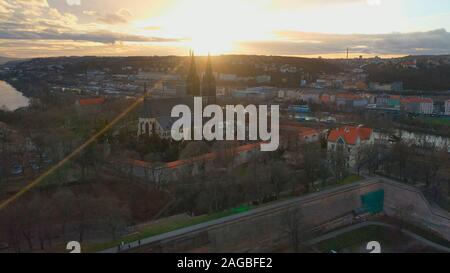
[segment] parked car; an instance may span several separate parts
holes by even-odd
[[[11,172],[11,174],[16,175],[22,175],[24,171],[24,169],[22,165],[18,164],[17,164],[13,166]]]
[[[31,167],[33,170],[34,171],[38,171],[42,168],[41,167],[37,162],[31,162],[29,163]]]

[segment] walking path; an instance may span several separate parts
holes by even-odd
[[[269,214],[275,210],[282,210],[295,205],[299,202],[310,202],[321,199],[328,195],[332,195],[342,191],[351,190],[355,188],[364,187],[370,184],[378,183],[378,179],[370,178],[363,181],[328,189],[318,192],[280,202],[259,208],[254,209],[247,212],[242,213],[225,217],[215,220],[180,229],[166,233],[146,238],[139,241],[128,243],[101,251],[99,253],[114,253],[131,250],[131,249],[163,240],[169,238],[173,238],[204,229],[211,228],[215,226],[219,226],[249,217],[254,217],[257,215]]]
[[[313,202],[345,191],[349,191],[379,183],[381,179],[385,183],[394,184],[400,188],[407,188],[411,191],[416,191],[416,189],[397,183],[389,179],[382,177],[371,177],[364,180],[350,184],[328,189],[315,193],[304,196],[291,199],[255,209],[242,213],[191,226],[162,234],[150,237],[137,241],[101,251],[101,253],[114,253],[128,251],[135,248],[165,240],[184,236],[190,233],[197,232],[201,230],[213,229],[224,225],[238,221],[243,221],[247,218],[252,217],[257,217],[272,213],[278,210],[285,210],[300,203],[304,203]],[[364,222],[324,235],[328,237],[320,237],[314,240],[323,240],[364,226],[373,224],[378,225],[382,225],[388,227],[395,227],[385,223],[369,222]],[[408,231],[402,231],[407,235],[425,244],[432,246],[441,251],[450,252],[450,249],[437,244]],[[449,214],[428,205],[429,212],[437,216],[447,219]],[[428,204],[427,200],[422,195],[423,201]]]

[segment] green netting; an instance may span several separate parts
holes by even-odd
[[[384,208],[384,193],[385,193],[383,189],[380,190],[376,191],[375,191],[361,196],[362,208],[363,212],[368,212],[372,214],[376,214],[382,212]]]
[[[233,214],[234,213],[240,213],[245,212],[250,210],[252,208],[249,206],[244,206],[246,205],[239,207],[238,208],[234,208],[231,210]]]

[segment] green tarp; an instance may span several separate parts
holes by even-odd
[[[376,214],[382,212],[384,208],[384,195],[385,193],[383,189],[377,191],[371,192],[361,196],[362,209],[364,212],[368,212],[372,214]]]

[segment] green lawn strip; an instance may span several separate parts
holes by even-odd
[[[122,242],[129,243],[169,232],[183,228],[188,227],[222,218],[236,214],[242,213],[255,208],[264,207],[279,202],[294,198],[297,196],[288,196],[290,197],[285,197],[278,200],[258,205],[259,206],[244,206],[226,211],[204,215],[187,219],[167,221],[153,225],[152,226],[137,233],[126,236],[121,239],[110,242],[94,244],[94,245],[85,247],[88,252],[94,252],[114,247],[118,245]],[[342,180],[337,184],[333,184],[331,187],[339,186],[352,183],[364,179],[356,175],[351,175]]]
[[[432,231],[426,230],[415,225],[414,225],[407,223],[405,225],[405,230],[407,230],[416,234],[430,241],[446,247],[450,248],[450,242],[448,241],[436,234]]]
[[[450,248],[450,242],[440,236],[440,235],[433,231],[425,227],[416,224],[405,222],[401,223],[399,220],[392,218],[383,218],[382,220],[378,220],[381,222],[397,226],[403,226],[403,229],[411,232],[416,234],[417,235],[435,243]]]
[[[327,252],[331,250],[339,250],[357,245],[366,242],[372,241],[375,239],[387,243],[391,245],[401,243],[405,235],[400,234],[397,236],[392,236],[396,232],[401,232],[398,230],[392,230],[385,227],[372,225],[374,226],[367,226],[351,231],[345,233],[324,241],[317,244],[318,249],[323,252]],[[405,224],[405,229],[422,237],[430,241],[446,247],[450,247],[450,243],[444,239],[433,233],[411,224]]]
[[[338,185],[345,185],[353,183],[363,179],[363,177],[353,174],[343,179],[336,184]]]
[[[450,126],[450,119],[446,118],[421,118],[421,120],[429,124],[433,125]]]
[[[382,234],[381,230],[379,226],[366,226],[368,227],[363,227],[337,236],[333,238],[323,241],[317,244],[317,248],[322,252],[327,252],[333,250],[339,251],[339,250],[353,246],[366,241],[368,242],[373,240],[373,238],[380,238],[379,234]]]
[[[122,242],[129,243],[169,232],[203,223],[204,223],[222,218],[236,214],[242,213],[251,209],[251,207],[240,207],[232,210],[204,215],[187,219],[168,221],[156,224],[135,234],[128,235],[121,239],[110,242],[96,244],[92,246],[87,248],[90,252],[94,252],[114,247],[118,245]]]
[[[235,215],[249,211],[256,208],[260,208],[279,202],[285,201],[295,197],[296,196],[290,197],[281,198],[278,200],[262,204],[255,206],[251,205],[245,205],[222,212],[215,213],[204,215],[199,216],[188,219],[164,221],[142,230],[137,233],[129,235],[117,240],[109,242],[95,244],[84,248],[89,252],[95,252],[110,248],[117,246],[122,242],[129,243],[173,231],[183,228],[188,227],[207,222],[223,218],[228,216]]]

